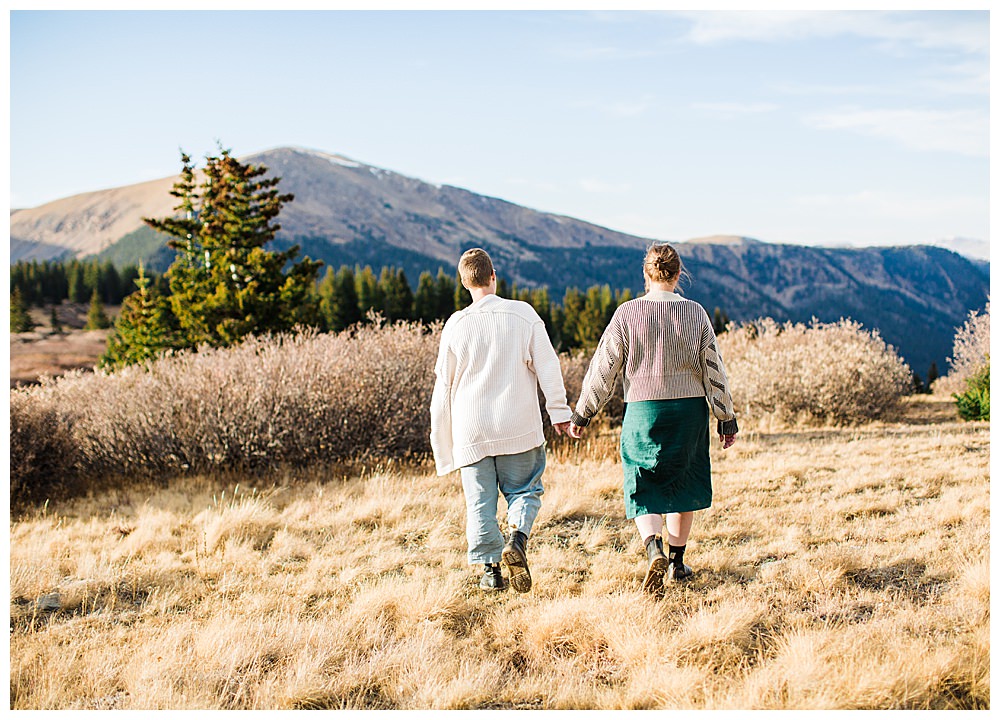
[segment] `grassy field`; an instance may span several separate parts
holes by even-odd
[[[57,308],[61,329],[58,333],[51,326],[51,309],[32,308],[30,313],[37,326],[32,332],[10,334],[10,388],[35,383],[42,375],[59,376],[76,369],[92,369],[106,349],[110,329],[89,331],[83,330],[87,317],[88,305],[65,302]],[[118,306],[105,308],[111,318],[118,312]]]
[[[60,502],[11,523],[10,707],[17,709],[380,708],[611,708],[716,709],[989,708],[989,424],[958,422],[949,402],[921,397],[908,402],[906,421],[846,429],[750,428],[729,451],[713,450],[716,504],[697,516],[686,559],[698,572],[693,581],[654,597],[639,592],[645,561],[633,526],[624,520],[617,462],[601,443],[550,453],[543,507],[528,547],[536,587],[528,594],[482,595],[465,557],[463,502],[457,475],[437,479],[429,468],[321,469],[252,483],[244,478],[201,478],[109,491],[97,497]]]

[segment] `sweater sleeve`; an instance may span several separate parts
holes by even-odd
[[[619,315],[616,311],[603,334],[583,380],[581,391],[572,420],[575,425],[586,426],[590,421],[606,404],[614,390],[616,381],[622,370],[628,349],[628,339]]]
[[[725,435],[735,435],[738,431],[738,427],[727,376],[722,358],[718,348],[716,336],[706,313],[702,334],[700,353],[700,360],[706,396],[713,413],[717,419],[717,433]]]
[[[571,411],[568,404],[558,357],[546,332],[544,323],[540,319],[532,324],[529,350],[531,363],[546,401],[546,410],[552,423],[556,424],[570,421]]]
[[[430,441],[438,475],[445,475],[455,469],[453,455],[454,443],[452,431],[451,390],[456,364],[455,356],[448,344],[447,325],[442,333],[438,356],[435,368],[435,382],[431,402],[431,424]]]

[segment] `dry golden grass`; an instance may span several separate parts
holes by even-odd
[[[463,501],[456,475],[437,479],[430,469],[383,468],[360,474],[334,468],[278,477],[252,491],[230,478],[182,480],[165,487],[136,487],[59,504],[11,523],[11,707],[20,709],[377,708],[799,708],[989,708],[989,424],[957,422],[948,404],[926,397],[910,400],[912,421],[851,428],[747,430],[733,449],[714,452],[716,500],[712,509],[698,514],[688,552],[696,579],[657,598],[640,593],[643,553],[633,528],[623,517],[618,464],[565,446],[550,456],[543,507],[528,548],[536,587],[528,594],[481,595],[476,570],[465,563]]]

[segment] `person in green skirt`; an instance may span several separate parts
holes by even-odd
[[[648,249],[642,266],[647,294],[619,305],[605,330],[589,366],[569,429],[571,437],[581,438],[585,427],[609,400],[619,376],[622,380],[626,404],[620,443],[623,470],[626,517],[634,520],[647,552],[648,568],[642,585],[645,591],[656,592],[666,583],[688,579],[694,574],[683,558],[695,511],[711,507],[712,491],[709,445],[709,411],[717,420],[716,430],[724,449],[734,444],[738,429],[726,372],[711,321],[702,306],[674,292],[684,270],[678,253],[667,243],[658,243]],[[662,546],[666,524],[667,552]]]

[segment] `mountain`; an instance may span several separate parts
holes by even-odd
[[[333,265],[402,266],[413,285],[422,270],[454,272],[460,252],[474,245],[486,248],[494,258],[498,274],[522,286],[548,285],[557,299],[567,287],[600,284],[642,292],[641,261],[648,240],[564,216],[546,213],[448,185],[436,185],[337,155],[297,148],[280,148],[241,158],[244,162],[264,165],[281,179],[281,190],[296,195],[279,217],[282,228],[274,244],[283,247],[299,243],[304,254]],[[793,321],[853,319],[879,331],[922,376],[934,361],[944,373],[955,330],[971,311],[984,307],[989,289],[989,265],[936,246],[828,248],[773,244],[738,236],[716,236],[675,243],[690,276],[682,291],[712,312],[718,306],[734,321],[766,316]],[[172,177],[125,187],[83,194],[11,213],[11,260],[95,255],[122,265],[142,260],[158,271],[169,266],[174,252],[165,247],[165,238],[142,224],[142,216],[168,216],[177,200],[168,194],[176,178]]]

